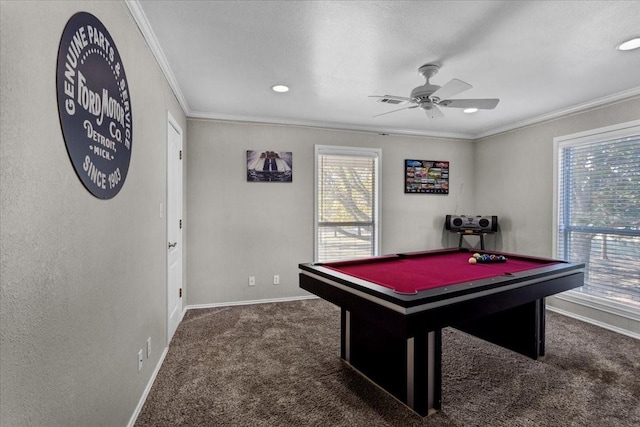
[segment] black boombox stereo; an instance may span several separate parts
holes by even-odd
[[[445,224],[446,229],[453,232],[460,231],[487,232],[497,232],[498,222],[497,216],[488,216],[446,215]]]

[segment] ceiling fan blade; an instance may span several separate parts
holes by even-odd
[[[456,108],[467,108],[490,109],[494,109],[500,101],[499,99],[456,99],[454,100],[446,100],[440,101],[438,105],[445,107]]]
[[[395,112],[408,109],[416,108],[419,106],[417,105],[412,105],[414,106],[405,107],[398,109],[390,111],[376,115],[372,116],[372,118],[375,117],[377,117]]]
[[[436,98],[441,99],[445,99],[456,95],[464,91],[472,88],[471,85],[458,79],[453,79],[447,83],[430,95],[430,99]]]
[[[392,100],[404,102],[412,102],[412,99],[410,98],[400,96],[390,95],[371,95],[368,97],[380,98],[382,102],[386,102],[384,100],[389,99],[387,100]]]
[[[430,109],[424,109],[425,113],[428,117],[432,119],[437,119],[442,118],[445,116],[442,112],[437,106],[433,105],[432,105]]]

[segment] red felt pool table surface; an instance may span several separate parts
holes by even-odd
[[[425,252],[398,256],[378,257],[370,259],[325,263],[323,267],[392,289],[396,292],[404,294],[414,294],[420,291],[462,283],[491,278],[556,264],[556,262],[543,259],[505,255],[508,261],[497,263],[483,263],[469,264],[468,260],[474,254],[470,252],[455,252],[443,253]],[[479,253],[488,253],[484,251]]]

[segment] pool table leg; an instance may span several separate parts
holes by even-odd
[[[407,399],[405,403],[417,413],[424,416],[441,409],[441,388],[442,384],[441,373],[441,328],[434,331],[424,332],[407,339]]]
[[[350,363],[350,349],[351,343],[350,336],[351,332],[350,319],[351,313],[345,309],[341,309],[341,328],[340,357],[346,361]]]
[[[425,416],[441,408],[441,336],[441,329],[420,332],[411,337],[401,336],[396,333],[374,326],[348,310],[341,309],[341,336],[340,357],[360,373],[419,414]]]

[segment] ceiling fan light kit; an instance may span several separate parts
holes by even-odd
[[[376,117],[394,112],[418,107],[425,112],[429,118],[440,118],[445,116],[438,107],[458,108],[462,109],[469,113],[477,111],[479,109],[494,109],[499,102],[499,99],[445,99],[472,88],[471,85],[458,79],[453,79],[441,87],[430,83],[430,79],[438,72],[440,67],[434,64],[426,64],[418,68],[419,75],[425,78],[426,82],[422,85],[414,88],[411,92],[410,97],[404,97],[392,95],[373,95],[370,97],[377,97],[379,102],[395,105],[401,105],[409,103],[414,104],[410,106],[390,111],[372,117]],[[476,109],[474,111],[466,111],[466,110]]]

